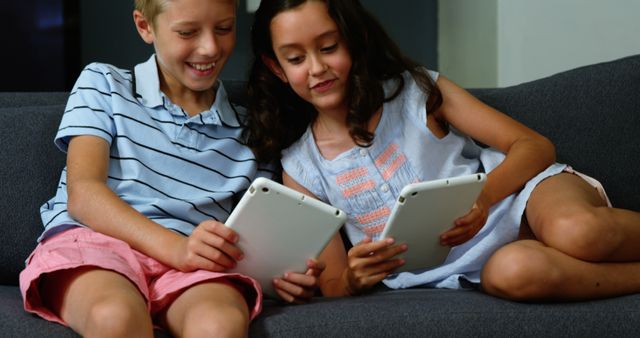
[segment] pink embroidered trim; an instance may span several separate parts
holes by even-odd
[[[388,146],[386,150],[379,156],[377,157],[375,161],[375,165],[378,167],[382,167],[392,156],[397,150],[398,149],[398,145],[394,143],[392,143],[392,144]]]
[[[340,185],[348,184],[349,182],[357,180],[362,177],[364,177],[368,175],[368,171],[366,167],[359,167],[342,174],[338,175],[336,178],[336,182]]]
[[[371,223],[381,218],[385,218],[389,216],[390,214],[390,210],[388,207],[384,207],[379,209],[368,213],[356,216],[356,220],[361,224],[366,224]]]
[[[370,180],[364,182],[362,182],[346,188],[342,190],[342,193],[345,198],[348,198],[354,195],[356,195],[364,191],[374,189],[375,185],[374,181]]]
[[[374,226],[366,227],[362,229],[364,233],[365,233],[368,235],[374,235],[380,233],[384,229],[385,223],[383,222]]]
[[[382,175],[385,180],[389,180],[402,165],[406,162],[406,157],[402,154],[396,158],[382,173]]]

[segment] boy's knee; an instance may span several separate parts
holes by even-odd
[[[554,286],[554,280],[561,278],[555,274],[552,264],[541,243],[534,241],[520,241],[508,245],[498,250],[486,263],[482,271],[481,281],[483,290],[487,293],[498,297],[520,301],[544,299],[548,297]]]
[[[146,308],[116,297],[117,298],[107,298],[95,303],[90,309],[87,315],[83,334],[87,336],[95,336],[96,332],[99,336],[110,337],[131,337],[135,336],[142,337],[147,335],[140,333],[146,329],[152,329],[151,320]],[[146,322],[149,325],[141,325]],[[153,334],[150,330],[147,334]]]
[[[196,311],[190,311],[189,316],[188,324],[184,326],[183,336],[204,337],[244,337],[248,336],[249,316],[248,312],[233,306],[202,306]]]

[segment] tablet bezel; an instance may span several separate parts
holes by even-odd
[[[276,296],[272,281],[276,277],[282,277],[285,272],[299,272],[303,273],[307,270],[306,259],[317,257],[346,220],[346,214],[341,210],[266,178],[257,178],[251,184],[227,220],[226,225],[238,233],[239,239],[236,245],[243,251],[244,256],[230,272],[240,273],[254,278],[260,283],[265,294],[274,297]]]
[[[410,184],[404,187],[398,197],[380,238],[393,237],[396,243],[405,243],[409,246],[407,251],[397,256],[406,260],[405,264],[394,272],[421,270],[434,267],[443,264],[451,248],[440,244],[440,234],[452,228],[454,220],[464,215],[470,211],[486,181],[486,176],[483,172],[462,176]]]

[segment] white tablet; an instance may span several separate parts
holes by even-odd
[[[486,180],[486,175],[482,173],[468,175],[410,184],[403,188],[390,215],[386,226],[382,233],[380,238],[393,237],[399,243],[404,243],[408,244],[408,251],[398,256],[405,259],[406,263],[395,271],[399,272],[434,267],[443,263],[450,251],[450,247],[440,245],[440,234],[453,227],[453,222],[470,211],[480,192]]]
[[[285,272],[299,272],[303,273],[307,270],[306,259],[317,257],[346,220],[346,215],[343,211],[266,178],[257,178],[250,186],[227,220],[226,225],[238,233],[239,239],[237,246],[244,252],[244,257],[235,268],[228,271],[241,273],[254,278],[260,283],[265,294],[274,297],[276,296],[272,281],[274,277],[282,277]]]

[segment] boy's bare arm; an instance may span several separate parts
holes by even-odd
[[[242,253],[232,244],[237,239],[235,233],[221,223],[213,221],[204,222],[198,226],[191,237],[187,238],[163,227],[147,218],[121,199],[106,185],[109,160],[110,145],[105,140],[94,136],[76,136],[71,139],[68,150],[67,167],[68,213],[77,220],[98,232],[125,241],[135,249],[168,265],[180,270],[189,271],[199,268],[221,271],[234,265],[234,261],[228,256],[239,257]]]

